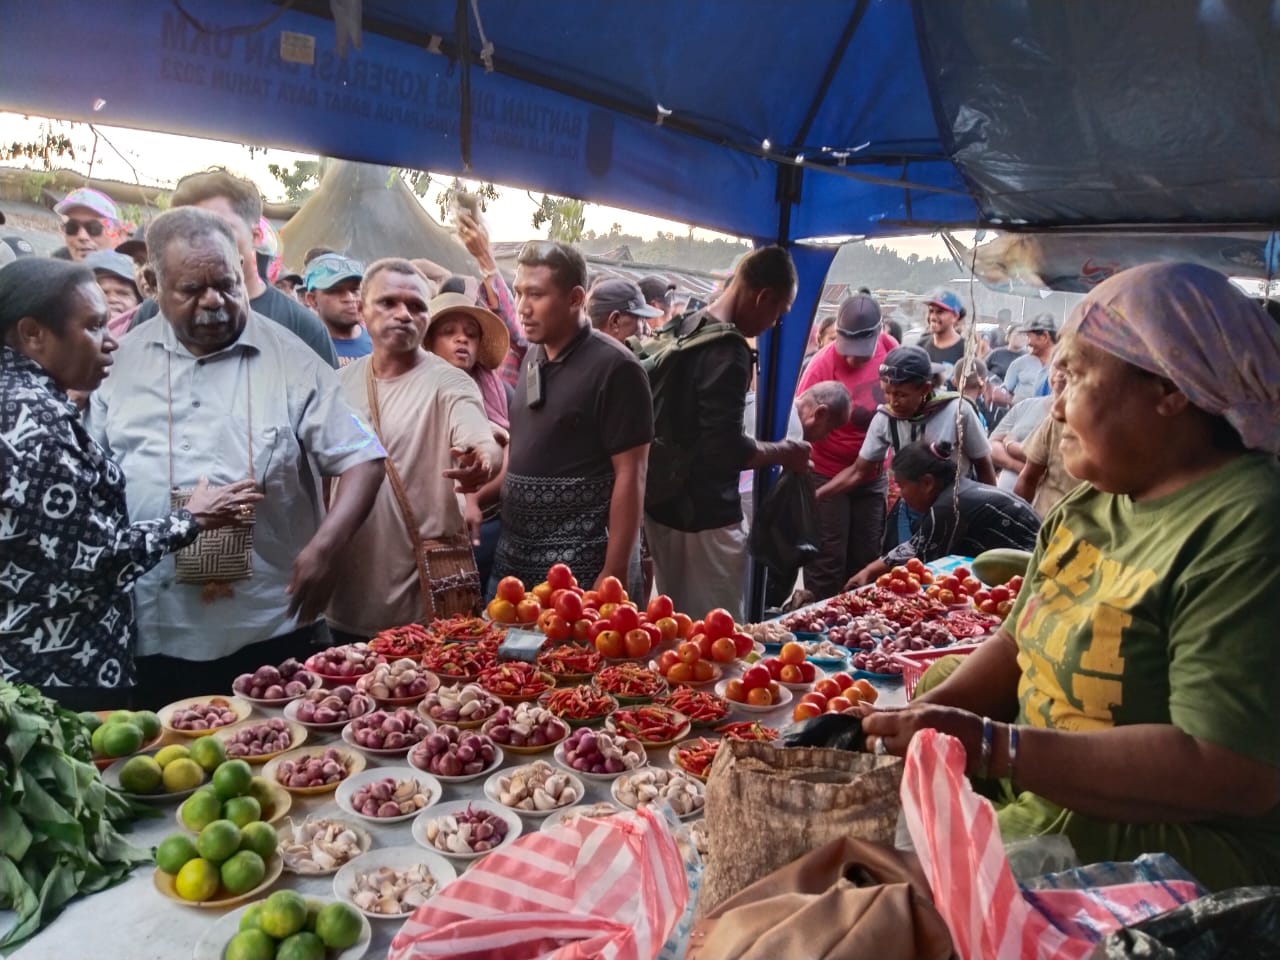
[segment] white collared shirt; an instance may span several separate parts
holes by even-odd
[[[169,382],[172,386],[172,483],[187,491],[204,475],[213,486],[249,477],[249,439],[253,442],[253,476],[265,498],[257,507],[251,578],[232,583],[233,596],[207,603],[202,600],[202,585],[175,583],[172,555],[138,581],[135,596],[139,655],[162,654],[194,660],[212,660],[297,628],[286,614],[292,563],[317,530],[324,514],[319,480],[386,455],[373,433],[344,400],[337,376],[300,339],[252,311],[238,340],[222,350],[197,359],[179,342],[163,315],[144,322],[121,341],[110,375],[92,397],[85,426],[124,470],[129,513],[135,521],[165,516],[170,510]]]

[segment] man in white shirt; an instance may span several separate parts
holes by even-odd
[[[138,580],[135,599],[138,633],[139,702],[152,707],[187,695],[227,691],[236,674],[291,657],[302,657],[328,634],[313,623],[330,598],[336,572],[335,557],[363,523],[382,483],[384,450],[343,398],[336,374],[297,337],[249,309],[235,236],[217,216],[191,206],[161,214],[148,228],[149,264],[161,312],[122,340],[114,373],[94,394],[86,425],[124,471],[130,516],[139,521],[168,513],[172,492],[189,489],[203,476],[216,483],[252,476],[265,497],[257,507],[248,554],[251,574],[243,576],[243,554],[228,546],[198,574],[180,573],[171,556]],[[341,489],[326,514],[320,491],[321,477],[341,477]]]
[[[1049,313],[1042,313],[1033,318],[1023,328],[1027,336],[1028,352],[1012,361],[1007,370],[1000,399],[1010,404],[1034,397],[1047,379],[1048,364],[1056,341],[1056,330],[1054,316]]]

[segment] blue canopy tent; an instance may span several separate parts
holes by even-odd
[[[1276,0],[803,0],[537,0],[68,0],[52,4],[0,0],[0,109],[184,133],[483,178],[653,213],[746,237],[793,246],[802,282],[793,312],[761,346],[760,433],[775,438],[785,427],[795,377],[834,247],[804,244],[815,238],[916,233],[942,227],[1073,229],[1106,227],[1274,229],[1280,209],[1280,2]]]

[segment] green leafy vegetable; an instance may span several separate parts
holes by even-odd
[[[0,950],[14,947],[52,920],[68,901],[79,894],[96,892],[123,880],[135,866],[151,859],[148,852],[130,844],[117,830],[145,812],[106,786],[93,765],[83,720],[75,713],[63,709],[31,687],[0,682],[0,859],[0,907],[10,908],[19,916],[13,927],[0,939]]]

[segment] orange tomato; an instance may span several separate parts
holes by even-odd
[[[854,681],[852,688],[857,691],[862,702],[871,703],[875,703],[879,695],[878,691],[869,681],[864,678],[860,678]]]
[[[846,673],[837,673],[830,676],[830,679],[834,681],[842,692],[854,684],[854,678]]]
[[[572,635],[573,631],[568,621],[553,611],[547,620],[543,631],[547,638],[555,642],[567,641]]]
[[[715,640],[706,634],[702,634],[694,638],[693,642],[697,644],[701,657],[707,659],[712,659],[712,647]]]
[[[548,571],[546,581],[553,589],[567,589],[574,585],[575,579],[570,568],[566,564],[558,563],[550,567]]]
[[[612,602],[607,602],[600,605],[599,610],[600,616],[604,618],[610,618],[617,608],[619,604]]]
[[[815,685],[814,692],[819,693],[828,699],[840,696],[842,692],[842,688],[832,679],[829,677],[818,681]]]
[[[677,626],[677,631],[676,636],[683,639],[688,639],[692,634],[693,621],[687,614],[681,613],[675,613],[672,618],[675,622]]]
[[[522,581],[513,576],[502,577],[497,586],[495,598],[509,601],[512,605],[517,604],[525,597],[525,589]]]
[[[827,706],[827,712],[834,713],[838,713],[848,709],[854,704],[847,698],[842,696],[838,696],[829,700]]]
[[[655,625],[660,633],[661,642],[672,642],[679,634],[679,625],[677,620],[671,617],[663,617],[655,621]]]
[[[537,598],[531,595],[527,595],[517,603],[516,610],[517,622],[524,624],[536,622],[542,612],[542,607]]]
[[[601,601],[598,592],[590,590],[583,593],[582,600],[584,608],[589,608],[599,610]]]
[[[550,604],[553,589],[550,584],[544,581],[533,588],[528,592],[533,594],[538,600],[541,605],[545,607]]]
[[[693,665],[686,662],[676,662],[669,670],[666,675],[667,679],[674,683],[686,683],[694,679]]]
[[[737,655],[736,649],[731,638],[720,638],[712,642],[711,647],[711,659],[719,663],[728,663],[733,661]]]
[[[793,642],[788,642],[783,645],[778,656],[778,660],[785,665],[797,665],[801,663],[806,659],[804,650],[799,643]]]
[[[672,666],[681,662],[678,656],[674,650],[668,650],[661,653],[657,660],[658,671],[665,676],[668,674]]]
[[[801,701],[793,709],[793,722],[799,722],[813,718],[821,715],[822,711],[814,703]]]
[[[781,689],[780,684],[776,681],[770,681],[766,686],[771,698],[771,702],[776,703],[781,699]]]
[[[767,688],[756,688],[748,691],[746,702],[751,705],[758,706],[769,706],[775,701]]]
[[[681,643],[676,652],[681,662],[688,664],[696,663],[701,657],[701,653],[697,644],[691,642]]]
[[[624,602],[624,589],[620,580],[616,577],[612,576],[608,576],[603,579],[600,584],[598,589],[601,599],[607,603],[620,603]]]
[[[828,703],[828,696],[816,691],[811,691],[801,697],[801,703],[811,703],[817,707],[820,711],[825,711]]]
[[[490,619],[496,623],[512,624],[516,622],[516,606],[509,601],[500,598],[496,598],[487,605],[486,610]]]
[[[701,659],[693,664],[693,679],[698,682],[704,682],[710,680],[715,674],[715,669],[713,665],[710,661]]]
[[[633,658],[640,658],[648,655],[652,647],[649,635],[643,630],[636,628],[626,632],[624,639],[625,656]]]
[[[747,691],[741,680],[736,678],[729,681],[726,687],[724,694],[726,699],[736,702],[746,702]]]
[[[546,632],[548,623],[551,617],[556,615],[554,609],[544,609],[536,618],[536,628],[545,634]]]
[[[590,639],[592,621],[588,619],[583,618],[575,621],[573,625],[573,638],[577,641],[586,641]]]
[[[616,659],[624,656],[625,649],[622,635],[613,630],[605,630],[595,637],[595,646],[602,656]]]
[[[804,682],[802,672],[798,664],[785,664],[780,673],[780,679],[783,683],[792,684],[799,684]]]

